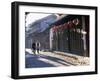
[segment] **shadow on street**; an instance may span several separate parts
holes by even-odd
[[[70,63],[65,61],[65,60],[55,57],[47,55],[41,54],[32,54],[26,51],[25,54],[25,67],[28,68],[34,68],[38,67],[36,68],[43,67],[51,67],[64,66],[69,66],[69,64],[73,65]]]

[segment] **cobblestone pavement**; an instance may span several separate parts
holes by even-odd
[[[85,57],[77,56],[74,55],[74,56],[70,54],[62,52],[55,52],[57,51],[53,52],[46,52],[40,51],[40,52],[38,55],[37,53],[35,54],[34,55],[31,49],[26,49],[25,62],[26,60],[25,64],[26,68],[42,67],[51,67],[66,66],[70,66],[85,65],[89,65],[89,58]]]

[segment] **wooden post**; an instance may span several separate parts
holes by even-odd
[[[83,56],[86,57],[86,37],[85,24],[85,18],[86,17],[82,16],[82,29],[81,33],[83,34],[83,39],[82,37],[83,41],[83,45],[84,51]]]

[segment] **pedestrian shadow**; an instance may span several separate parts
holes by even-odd
[[[61,64],[67,66],[73,65],[76,66],[76,64],[71,63],[62,59],[56,57],[45,55],[40,54],[40,55],[42,58],[50,60]]]
[[[25,68],[33,68],[46,67],[55,67],[53,64],[47,63],[38,59],[39,57],[39,56],[35,54],[31,54],[27,52],[25,52]]]
[[[46,67],[58,67],[53,64],[49,63],[48,63],[45,61],[39,60],[39,58],[45,59],[53,62],[61,64],[65,66],[69,66],[69,63],[71,65],[75,65],[73,64],[68,62],[62,59],[55,57],[41,54],[37,54],[36,56],[36,54],[32,54],[26,51],[25,54],[25,67],[28,68],[33,68]]]

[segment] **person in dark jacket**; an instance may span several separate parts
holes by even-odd
[[[37,43],[37,53],[39,54],[40,47],[40,43]]]
[[[35,55],[36,53],[36,43],[33,43],[32,46],[32,50]]]

